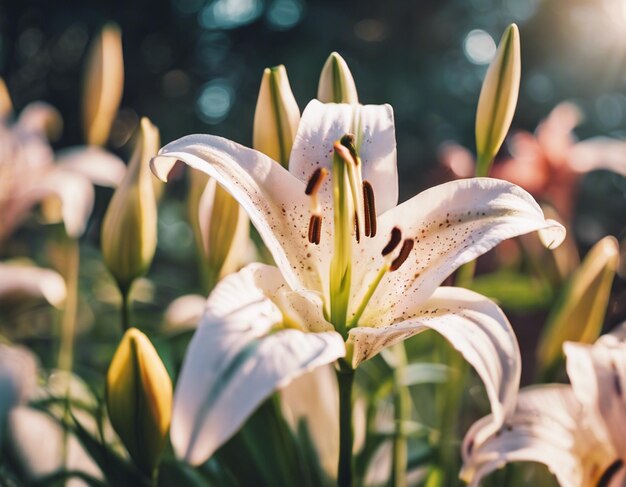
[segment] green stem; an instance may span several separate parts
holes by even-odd
[[[399,343],[393,348],[397,359],[397,367],[394,374],[394,415],[395,431],[393,447],[393,463],[391,479],[391,485],[395,487],[405,487],[408,485],[407,476],[407,467],[408,451],[406,426],[410,418],[410,414],[411,400],[409,388],[403,384],[403,377],[398,371],[403,370],[407,363],[407,358],[405,348],[403,343]]]
[[[63,272],[66,284],[66,298],[61,321],[60,340],[60,344],[58,360],[58,368],[63,371],[71,372],[73,360],[73,351],[76,326],[76,321],[78,297],[78,278],[80,253],[78,241],[71,239],[65,243],[66,253],[66,259],[64,272]]]
[[[122,296],[121,311],[121,317],[122,331],[125,333],[130,327],[131,304],[130,299],[130,291],[131,285],[127,286],[120,286],[120,291]]]
[[[344,361],[340,359],[338,371],[336,371],[339,390],[339,416],[340,436],[339,457],[338,472],[337,477],[338,487],[352,487],[353,483],[352,455],[353,439],[352,410],[352,393],[355,371]]]

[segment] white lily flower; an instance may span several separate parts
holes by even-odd
[[[76,147],[59,152],[56,158],[48,141],[48,136],[60,130],[61,120],[57,111],[46,103],[37,102],[27,105],[15,123],[11,123],[4,117],[0,122],[0,216],[0,245],[25,217],[35,204],[53,198],[61,202],[58,220],[63,220],[67,233],[73,237],[81,236],[91,212],[94,198],[93,184],[115,187],[121,180],[125,171],[125,165],[119,158],[97,147]]]
[[[209,298],[205,315],[191,343],[176,392],[171,437],[177,454],[196,464],[206,459],[273,390],[306,371],[342,357],[354,368],[386,347],[432,328],[448,339],[478,371],[486,386],[498,426],[514,405],[520,370],[519,350],[512,329],[499,308],[486,298],[465,289],[438,286],[451,272],[510,237],[537,230],[544,230],[544,239],[557,246],[565,234],[559,223],[545,219],[539,205],[522,189],[505,181],[483,178],[455,181],[427,190],[399,206],[392,107],[320,103],[314,99],[304,111],[287,170],[260,152],[212,135],[192,135],[166,145],[152,162],[153,172],[163,180],[178,159],[218,180],[247,211],[279,267],[251,266],[225,279]]]
[[[462,477],[473,486],[477,486],[482,478],[508,462],[529,461],[545,464],[563,487],[623,486],[626,479],[626,401],[624,395],[626,384],[626,322],[615,333],[602,336],[593,345],[565,342],[564,349],[567,359],[567,372],[572,385],[554,384],[528,387],[522,390],[514,413],[497,433],[484,428],[492,422],[490,417],[483,418],[473,425],[465,438],[463,448],[464,466]]]

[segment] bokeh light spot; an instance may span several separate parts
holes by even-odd
[[[215,124],[224,120],[230,111],[234,96],[232,86],[225,79],[216,79],[204,85],[197,100],[196,106],[198,114],[205,123],[211,124]]]
[[[469,32],[465,38],[463,44],[464,52],[469,61],[475,64],[488,64],[494,57],[496,50],[496,44],[493,38],[485,31],[480,29],[476,29]]]
[[[302,19],[304,8],[303,3],[299,0],[275,0],[269,7],[267,13],[267,19],[272,28],[276,30],[286,30],[293,27]]]
[[[249,23],[257,19],[263,11],[262,4],[259,0],[219,0],[210,3],[202,9],[199,15],[199,21],[201,26],[208,29],[218,28],[219,29],[232,29]]]

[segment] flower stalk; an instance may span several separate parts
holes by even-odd
[[[344,360],[340,360],[336,371],[339,390],[339,415],[340,435],[339,458],[337,481],[339,487],[351,487],[353,484],[352,452],[353,442],[353,427],[352,414],[353,410],[352,397],[355,370],[348,364]]]

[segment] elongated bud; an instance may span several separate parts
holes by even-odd
[[[0,120],[6,120],[11,116],[13,111],[13,107],[10,95],[4,79],[0,77]]]
[[[317,98],[324,103],[346,103],[355,104],[359,103],[357,91],[353,77],[346,62],[337,52],[333,52],[328,58],[322,70],[319,81]]]
[[[247,215],[234,198],[213,179],[198,171],[192,170],[190,174],[190,190],[188,202],[188,213],[203,268],[206,291],[210,291],[222,277],[237,270],[246,263],[245,259],[251,246],[249,231],[250,226]]]
[[[601,333],[612,284],[618,266],[619,254],[618,243],[614,237],[605,237],[596,244],[588,253],[579,267],[573,275],[548,318],[545,330],[539,342],[538,355],[539,362],[544,371],[553,367],[562,356],[562,346],[565,341],[572,341],[586,343],[593,343]]]
[[[113,195],[104,217],[101,234],[101,244],[104,262],[122,290],[128,290],[133,280],[146,272],[152,260],[156,248],[157,234],[157,210],[151,172],[149,166],[150,159],[157,153],[159,140],[158,130],[147,118],[143,118],[138,140],[124,179]]]
[[[495,56],[489,67],[482,86],[477,109],[475,129],[476,133],[477,163],[476,176],[487,176],[494,157],[500,148],[510,127],[518,97],[521,69],[519,32],[516,24],[511,24],[504,32]]]
[[[124,78],[124,70],[120,27],[114,24],[107,24],[103,28],[99,36],[93,43],[89,51],[84,78],[82,107],[84,131],[86,140],[89,144],[102,145],[106,143],[122,97]]]
[[[253,148],[264,153],[287,168],[292,147],[300,120],[300,112],[289,83],[286,70],[283,64],[275,67],[265,69],[263,74],[254,118],[253,141]]]
[[[172,403],[172,385],[171,380],[156,350],[148,338],[136,328],[130,328],[125,334],[114,355],[107,374],[106,385],[106,403],[111,423],[130,455],[141,470],[150,474],[157,465],[166,441],[171,419]]]

